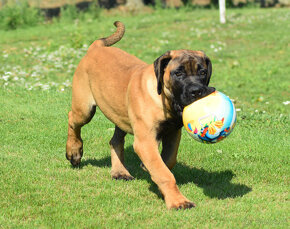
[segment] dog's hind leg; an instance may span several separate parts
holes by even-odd
[[[124,139],[126,135],[126,132],[122,131],[119,127],[115,126],[115,131],[113,136],[111,140],[110,139],[111,156],[111,160],[112,166],[111,175],[113,179],[117,179],[130,180],[134,179],[127,170],[124,165]]]
[[[79,166],[83,153],[83,142],[81,136],[81,128],[91,120],[95,113],[96,109],[96,105],[90,90],[89,85],[84,82],[88,82],[77,76],[76,74],[73,81],[72,102],[72,109],[68,115],[68,136],[66,146],[66,158],[70,161],[73,166]]]

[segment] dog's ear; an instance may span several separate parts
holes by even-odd
[[[157,80],[157,91],[159,95],[161,94],[162,90],[163,83],[163,79],[164,71],[166,67],[171,59],[170,51],[167,51],[167,52],[158,58],[154,61],[154,69]]]
[[[207,75],[206,84],[208,87],[211,78],[212,72],[212,64],[210,60],[207,56],[205,56],[205,60],[207,67]]]

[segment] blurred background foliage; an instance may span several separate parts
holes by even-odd
[[[51,22],[54,17],[61,21],[68,21],[86,18],[97,19],[100,15],[102,10],[135,13],[169,7],[177,8],[186,7],[190,9],[193,8],[218,8],[218,0],[23,0],[0,0],[0,29],[11,30],[21,27],[33,26],[39,23],[44,23]],[[227,7],[238,7],[290,7],[290,0],[226,0]]]

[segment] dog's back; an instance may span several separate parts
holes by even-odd
[[[89,48],[87,53],[79,64],[74,75],[73,84],[73,88],[82,88],[82,94],[87,93],[86,97],[90,99],[90,104],[97,105],[105,115],[110,120],[128,132],[132,132],[131,126],[129,124],[129,119],[127,111],[128,109],[126,102],[127,90],[132,78],[141,77],[140,72],[143,72],[142,69],[147,68],[148,64],[120,49],[115,47],[107,47],[118,42],[123,37],[125,30],[124,25],[120,22],[115,22],[114,24],[117,28],[116,32],[109,37],[96,40]],[[124,115],[124,117],[120,117],[120,113]]]

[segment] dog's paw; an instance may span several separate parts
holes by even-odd
[[[177,199],[173,201],[168,201],[167,199],[166,204],[168,209],[174,209],[178,210],[185,209],[190,209],[196,207],[196,205],[195,204],[184,197],[183,198]]]
[[[134,177],[130,175],[120,174],[116,175],[112,175],[112,179],[115,180],[123,180],[127,181],[134,180]]]
[[[82,145],[78,147],[67,147],[66,154],[66,158],[71,162],[72,166],[77,167],[80,165],[81,159],[83,154],[83,150]]]
[[[196,205],[194,203],[189,201],[190,202],[186,202],[174,209],[180,210],[183,209],[190,209],[196,207]]]

